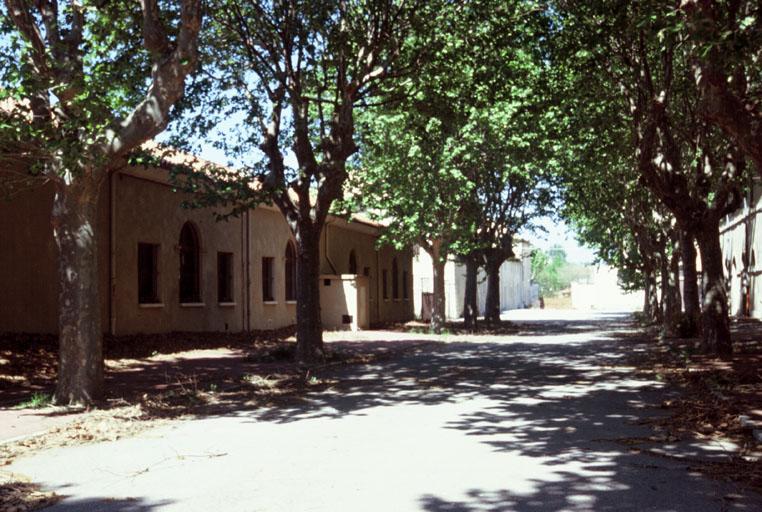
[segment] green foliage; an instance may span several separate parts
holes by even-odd
[[[53,397],[51,394],[39,392],[34,392],[30,398],[22,402],[15,406],[15,408],[20,409],[29,409],[27,408],[35,409],[47,407],[51,405]]]
[[[427,247],[439,244],[440,254],[465,253],[475,249],[511,245],[511,238],[519,229],[531,227],[531,219],[546,214],[553,203],[552,177],[556,164],[549,136],[555,113],[544,88],[546,68],[542,43],[547,21],[535,2],[517,0],[497,6],[490,2],[453,3],[438,11],[431,56],[409,80],[414,94],[365,114],[357,124],[362,136],[358,171],[353,182],[355,206],[390,222],[385,239],[399,247],[415,243]]]
[[[370,100],[396,93],[424,50],[430,15],[440,2],[421,2],[409,6],[405,1],[377,2],[366,0],[341,1],[331,0],[264,3],[253,0],[213,0],[209,2],[210,18],[203,40],[203,72],[196,77],[185,100],[182,124],[173,132],[172,143],[193,151],[210,142],[224,153],[237,170],[210,167],[195,175],[186,173],[176,181],[185,188],[199,192],[195,206],[221,206],[235,214],[265,202],[274,202],[289,220],[313,218],[319,226],[335,200],[340,199],[347,163],[356,152],[355,118]]]
[[[605,1],[564,1],[554,13],[556,30],[549,46],[557,79],[553,84],[556,98],[563,98],[565,113],[560,131],[566,151],[563,178],[563,215],[576,230],[581,241],[596,248],[599,258],[619,269],[620,279],[626,287],[642,287],[644,272],[654,273],[659,257],[665,257],[675,228],[699,230],[702,217],[731,208],[739,185],[744,179],[743,163],[723,162],[719,156],[734,152],[726,140],[699,115],[699,96],[694,75],[695,47],[686,43],[685,18],[676,6],[655,1],[614,3]]]
[[[540,285],[540,293],[544,295],[552,295],[569,287],[573,281],[589,278],[591,270],[585,266],[573,263],[567,261],[565,251],[557,244],[546,251],[537,250],[533,251],[531,260],[532,280]]]
[[[28,2],[5,2],[0,8],[0,163],[24,169],[33,176],[43,174],[49,179],[62,179],[68,183],[112,163],[113,159],[122,156],[165,129],[167,112],[182,91],[184,74],[191,70],[195,62],[195,35],[199,21],[198,2],[159,2],[157,15],[162,18],[154,35],[167,43],[163,48],[149,47],[144,42],[143,25],[144,14],[138,2],[100,2],[86,0],[81,2],[56,2],[34,5]],[[162,87],[154,87],[156,81],[162,81]]]

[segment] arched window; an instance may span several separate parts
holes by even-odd
[[[179,249],[180,257],[180,303],[186,303],[201,302],[200,295],[200,247],[198,234],[196,229],[190,222],[186,222],[181,229]]]
[[[357,263],[356,254],[354,250],[351,250],[349,254],[349,274],[356,275],[358,272],[358,268]]]
[[[285,296],[287,301],[291,301],[296,300],[296,276],[297,268],[296,251],[293,242],[289,241],[285,251]]]
[[[394,300],[399,299],[398,272],[398,266],[396,256],[392,262],[392,296]]]

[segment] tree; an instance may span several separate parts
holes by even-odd
[[[691,71],[691,59],[675,21],[677,14],[674,8],[657,2],[617,5],[615,10],[607,3],[571,3],[576,21],[570,16],[568,26],[577,25],[590,49],[587,67],[595,63],[601,71],[598,80],[611,90],[618,89],[621,94],[620,111],[631,127],[633,157],[641,181],[674,216],[680,229],[695,237],[701,253],[705,299],[702,308],[702,349],[723,356],[732,353],[719,235],[719,224],[722,217],[737,207],[745,170],[744,159],[730,143],[697,116],[699,96]],[[605,20],[595,24],[590,20]]]
[[[0,124],[0,151],[3,160],[28,165],[28,173],[54,184],[55,194],[51,218],[57,248],[60,281],[59,314],[60,364],[55,398],[58,403],[90,403],[100,398],[103,391],[102,332],[98,291],[96,209],[99,192],[109,173],[123,164],[131,152],[166,128],[172,107],[183,94],[186,76],[194,70],[197,58],[197,42],[201,24],[201,0],[183,0],[179,6],[166,6],[155,0],[142,0],[140,8],[131,3],[75,1],[60,4],[57,0],[33,2],[6,0],[0,12],[3,33],[0,39],[0,73],[2,77],[0,100],[5,107],[4,118]]]
[[[508,108],[503,102],[481,111],[482,128],[474,152],[478,169],[473,175],[478,223],[476,234],[476,247],[483,258],[487,276],[487,290],[485,318],[489,323],[498,323],[500,319],[500,267],[507,258],[513,257],[513,241],[518,232],[533,230],[533,220],[548,215],[555,201],[554,180],[554,160],[549,149],[546,125],[554,122],[554,110],[542,105],[545,101],[538,86],[541,74],[535,69],[532,77],[524,75],[509,85],[513,98]]]
[[[686,0],[681,3],[682,19],[687,33],[692,59],[696,69],[695,76],[702,94],[700,108],[705,119],[721,129],[755,164],[757,172],[762,174],[762,114],[760,110],[762,77],[758,61],[762,46],[762,7],[759,3],[745,0]]]
[[[545,141],[546,125],[553,119],[538,85],[542,82],[543,54],[539,42],[545,27],[543,10],[534,2],[519,0],[497,7],[488,1],[452,5],[441,12],[436,53],[419,69],[414,80],[414,96],[386,108],[364,122],[367,130],[361,155],[363,165],[373,171],[364,176],[365,206],[392,220],[388,238],[400,244],[414,243],[424,248],[434,260],[434,311],[431,328],[438,331],[444,318],[444,265],[448,256],[457,255],[465,261],[468,272],[465,311],[466,323],[471,327],[476,310],[476,270],[483,260],[490,263],[490,312],[499,319],[499,289],[494,280],[499,278],[499,266],[512,252],[512,238],[518,230],[529,225],[529,219],[546,213],[552,195],[546,181],[549,168]]]
[[[436,118],[430,118],[415,108],[417,103],[401,108],[401,112],[377,113],[362,120],[367,136],[363,142],[363,176],[356,186],[360,193],[356,196],[361,202],[355,206],[376,213],[377,217],[389,220],[388,225],[382,236],[383,240],[399,247],[417,244],[428,252],[432,260],[434,308],[432,313],[431,328],[433,332],[440,333],[445,319],[445,293],[444,270],[449,256],[459,252],[459,243],[468,237],[462,233],[468,232],[469,217],[466,210],[459,207],[466,202],[472,185],[452,158],[457,148],[456,136]],[[429,101],[422,99],[422,104],[427,105]]]
[[[609,89],[598,89],[588,86],[589,79],[575,67],[579,64],[578,58],[587,63],[586,55],[575,42],[572,47],[565,48],[562,41],[556,41],[554,69],[557,69],[556,96],[564,99],[564,114],[559,117],[565,122],[559,129],[559,142],[567,151],[558,154],[563,160],[561,176],[562,206],[560,213],[575,229],[579,240],[596,249],[598,258],[618,270],[621,286],[644,291],[644,317],[650,324],[679,315],[672,308],[666,317],[661,314],[657,292],[657,285],[663,254],[667,249],[668,232],[672,229],[672,217],[648,189],[638,183],[639,175],[633,163],[630,128],[622,120],[620,99],[616,92]],[[680,306],[678,301],[670,304],[673,308]]]
[[[325,222],[334,202],[341,199],[348,174],[347,163],[358,149],[355,139],[356,110],[390,92],[393,83],[413,70],[424,46],[424,32],[436,4],[392,0],[314,1],[287,0],[269,3],[252,0],[211,0],[212,23],[205,46],[209,57],[205,64],[206,74],[195,84],[192,105],[196,110],[179,138],[190,139],[189,134],[213,135],[215,127],[224,126],[216,143],[230,156],[248,161],[251,166],[232,172],[211,168],[195,176],[187,176],[189,187],[202,195],[199,203],[230,207],[232,214],[267,202],[278,206],[294,237],[297,254],[297,359],[306,364],[322,357],[323,349],[319,294],[319,241]],[[231,128],[230,119],[239,121]]]
[[[572,282],[576,280],[588,277],[589,271],[587,267],[567,261],[567,256],[565,251],[560,245],[555,245],[545,251],[537,249],[532,252],[531,266],[532,278],[540,287],[541,293],[548,294],[553,294],[569,288]]]

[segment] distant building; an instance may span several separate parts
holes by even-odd
[[[594,267],[588,279],[577,281],[571,283],[571,304],[574,309],[588,310],[633,311],[642,309],[644,300],[644,291],[630,292],[623,291],[619,284],[617,270],[609,266],[602,264]]]
[[[515,257],[504,262],[500,269],[500,311],[530,307],[538,302],[538,286],[531,284],[531,246],[528,241],[518,240],[514,246]],[[414,250],[413,265],[413,274],[415,278],[413,288],[415,315],[419,318],[429,319],[430,309],[428,302],[433,292],[433,274],[431,257],[425,250],[418,248]],[[463,317],[466,275],[465,265],[457,261],[456,257],[451,257],[445,267],[445,306],[447,319],[456,319]],[[487,284],[484,269],[479,271],[477,293],[480,317],[486,308]]]

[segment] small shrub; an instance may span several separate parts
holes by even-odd
[[[29,399],[17,405],[16,408],[20,409],[29,408],[43,408],[48,406],[52,404],[52,395],[45,393],[35,392]]]

